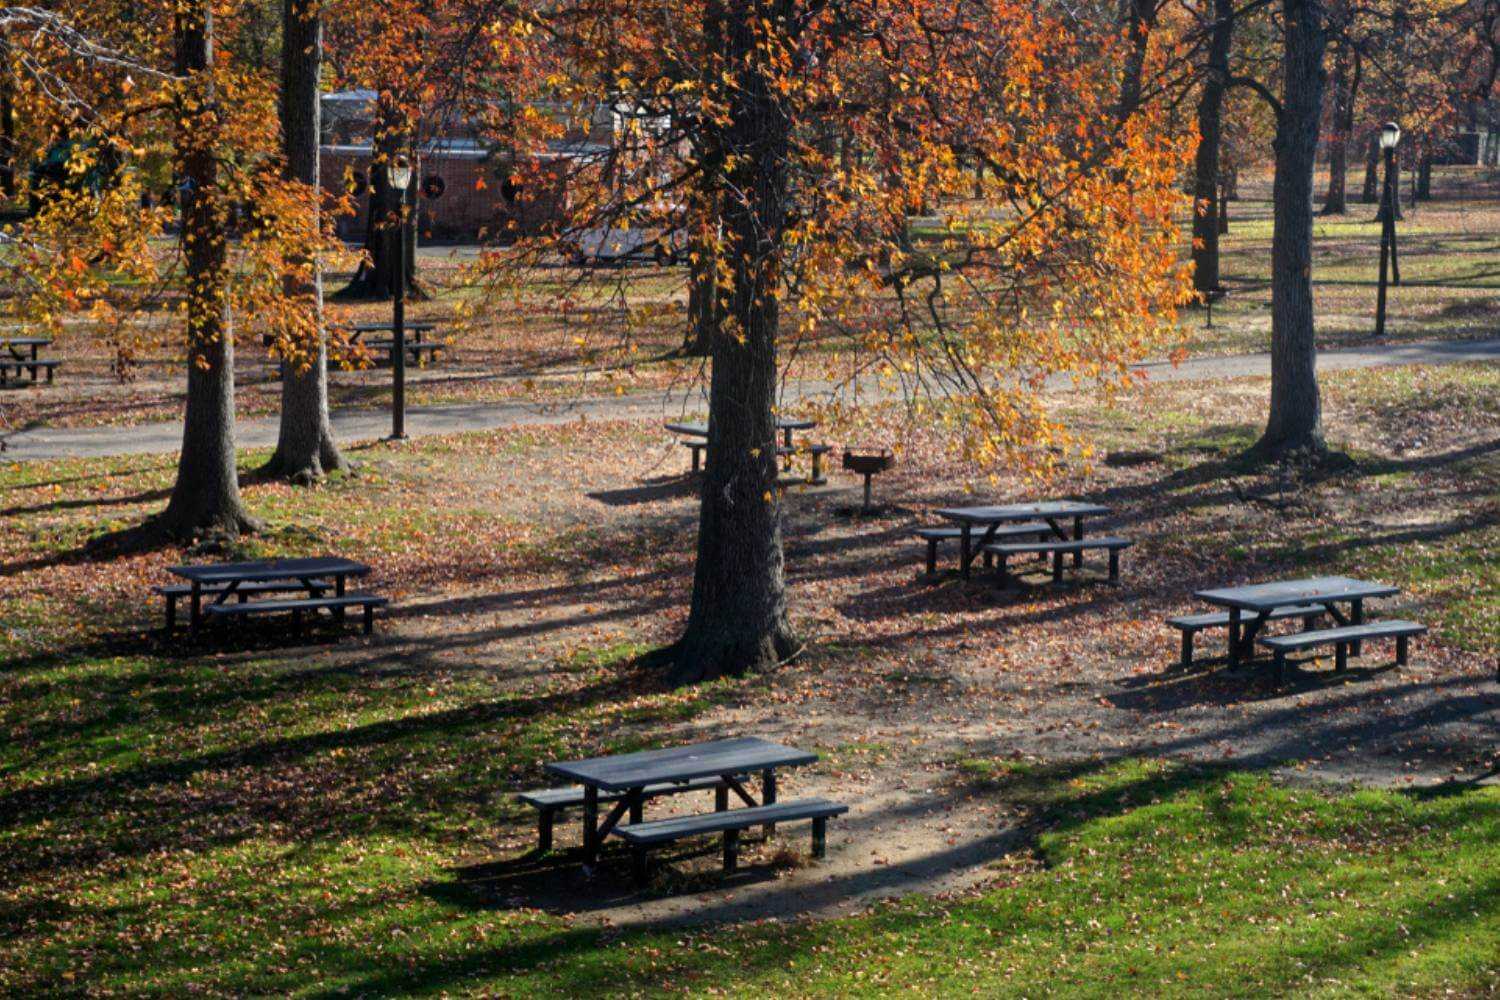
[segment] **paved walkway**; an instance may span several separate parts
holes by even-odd
[[[697,389],[583,399],[551,405],[522,401],[409,407],[407,433],[413,437],[451,434],[513,426],[561,424],[584,418],[592,420],[647,419],[702,411],[705,407],[694,399]],[[177,452],[183,431],[178,421],[126,427],[102,427],[67,429],[39,428],[6,435],[3,459],[9,461]],[[1481,341],[1423,342],[1321,351],[1318,357],[1321,372],[1392,365],[1500,361],[1499,337]],[[1139,365],[1152,381],[1197,380],[1267,375],[1270,369],[1269,353],[1240,356],[1189,359],[1175,367],[1166,361]],[[389,434],[390,419],[388,410],[361,409],[336,411],[332,422],[341,442],[371,441]],[[243,449],[274,446],[278,428],[276,418],[258,418],[238,423],[238,443]],[[827,385],[807,384],[788,388],[791,402],[828,392]]]

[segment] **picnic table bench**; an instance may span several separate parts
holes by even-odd
[[[371,322],[338,327],[347,332],[348,344],[362,346],[386,353],[385,365],[394,363],[394,324],[387,322]],[[448,352],[448,345],[440,341],[427,340],[425,335],[437,329],[437,324],[430,322],[409,322],[402,325],[406,336],[405,344],[407,353],[414,363],[421,364],[424,355],[434,359],[439,352]],[[264,344],[269,347],[277,341],[273,333],[265,333],[262,338]],[[388,333],[392,336],[367,338],[366,334]]]
[[[1063,578],[1063,557],[1070,553],[1074,558],[1076,566],[1085,551],[1104,550],[1108,553],[1108,580],[1112,583],[1118,582],[1120,552],[1134,544],[1128,539],[1116,535],[1088,538],[991,543],[983,547],[984,555],[994,557],[995,570],[1001,586],[1010,586],[1016,579],[1008,572],[1008,558],[1013,555],[1034,554],[1052,557],[1052,581],[1059,584]]]
[[[913,533],[926,543],[926,573],[930,576],[936,573],[938,547],[944,542],[961,540],[963,528],[955,526],[930,526],[916,528]],[[1043,540],[1051,534],[1052,528],[1044,523],[1023,523],[996,525],[992,537],[998,539],[1034,536],[1036,540]],[[984,553],[984,566],[991,567],[993,559],[992,554]]]
[[[175,566],[168,570],[188,583],[155,588],[167,601],[167,629],[174,628],[176,603],[185,596],[190,604],[190,632],[196,636],[206,616],[221,620],[254,615],[289,613],[299,625],[303,614],[329,609],[340,621],[348,608],[362,609],[365,633],[372,631],[374,609],[388,605],[388,598],[368,593],[347,591],[347,580],[369,574],[368,565],[339,557],[315,557]],[[249,600],[249,596],[280,593],[307,595],[263,600]]]
[[[973,560],[982,553],[991,556],[1008,556],[1026,553],[1053,555],[1056,572],[1060,574],[1061,554],[1072,554],[1074,567],[1082,566],[1082,553],[1090,547],[1107,548],[1111,553],[1115,580],[1118,572],[1118,550],[1131,544],[1126,540],[1115,538],[1098,540],[1098,545],[1075,545],[1059,548],[1055,542],[1079,542],[1084,540],[1084,519],[1109,514],[1110,508],[1098,504],[1071,500],[1050,500],[1038,502],[1003,505],[988,505],[938,509],[937,515],[958,525],[960,547],[960,575],[968,579]],[[1006,525],[1029,524],[1044,523],[1053,538],[1029,542],[995,542]],[[1071,519],[1071,533],[1063,524]]]
[[[815,763],[818,755],[753,737],[742,737],[592,759],[547,764],[546,771],[582,786],[580,804],[574,788],[522,792],[520,799],[545,811],[581,804],[584,863],[591,869],[597,862],[603,842],[612,832],[631,845],[636,879],[644,884],[649,849],[700,834],[719,833],[724,837],[724,868],[732,872],[737,860],[738,834],[752,827],[763,826],[769,834],[777,823],[808,819],[814,822],[814,854],[822,856],[827,819],[847,809],[822,798],[777,802],[776,769]],[[650,798],[709,788],[716,790],[715,812],[646,822],[643,805]],[[551,844],[551,819],[539,819],[539,846]],[[746,786],[747,775],[761,774],[759,803]],[[729,810],[729,792],[733,792],[748,808]],[[599,805],[613,801],[611,811],[600,821]],[[629,824],[619,825],[628,812]]]
[[[783,460],[783,467],[790,469],[792,458],[804,450],[812,456],[812,471],[808,484],[820,485],[826,482],[821,471],[822,457],[831,451],[831,446],[824,444],[813,444],[800,448],[794,444],[794,432],[813,429],[817,426],[815,421],[802,419],[778,418],[775,425],[782,436],[782,442],[777,448],[777,453]],[[666,422],[663,428],[684,438],[680,443],[691,450],[692,460],[692,472],[697,474],[706,462],[709,428],[706,423],[690,422]]]
[[[39,354],[41,348],[53,344],[53,338],[32,336],[0,337],[0,347],[4,348],[4,354],[0,354],[0,384],[7,384],[12,381],[10,373],[14,370],[14,380],[20,380],[23,372],[29,372],[30,382],[34,384],[39,380],[39,374],[45,372],[46,380],[49,384],[53,382],[55,369],[61,365],[60,360],[41,358]]]
[[[1229,612],[1223,611],[1168,617],[1165,623],[1181,632],[1181,650],[1180,665],[1185,668],[1192,667],[1194,654],[1194,639],[1197,632],[1211,628],[1228,627],[1230,620]],[[1303,619],[1304,629],[1310,629],[1315,621],[1327,612],[1321,605],[1292,605],[1272,610],[1263,616],[1254,611],[1242,611],[1240,621],[1245,622],[1263,617],[1268,621],[1296,618]]]
[[[1291,635],[1262,637],[1259,642],[1274,652],[1278,682],[1285,679],[1286,653],[1330,644],[1336,647],[1336,670],[1346,669],[1347,655],[1360,656],[1364,639],[1396,638],[1398,666],[1406,663],[1409,637],[1426,632],[1425,626],[1404,620],[1365,622],[1364,601],[1396,595],[1400,589],[1386,584],[1338,576],[1299,579],[1197,591],[1196,598],[1228,609],[1229,665],[1236,668],[1246,656],[1253,656],[1257,635],[1266,622],[1281,617],[1299,617],[1311,607],[1319,608],[1337,623],[1331,628],[1306,630]],[[1298,614],[1277,614],[1286,609],[1296,609]],[[1347,615],[1339,606],[1348,605]]]

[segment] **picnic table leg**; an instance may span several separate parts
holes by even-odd
[[[633,789],[628,793],[629,811],[629,820],[631,824],[640,824],[643,820],[643,809],[644,797],[641,789]]]
[[[777,795],[776,776],[773,769],[764,769],[762,777],[762,805],[767,806],[775,804]],[[769,837],[775,833],[775,823],[769,823],[764,826],[764,836]]]
[[[960,577],[967,579],[970,574],[970,566],[972,559],[972,546],[971,525],[965,521],[960,527]]]
[[[1229,610],[1229,617],[1228,630],[1229,634],[1228,651],[1228,664],[1231,669],[1239,666],[1241,658],[1241,618],[1240,609],[1232,606]]]
[[[201,583],[195,579],[191,584],[190,599],[190,633],[193,638],[197,636],[201,622],[201,608],[202,596]]]
[[[551,808],[544,807],[538,810],[538,851],[543,853],[551,850],[553,842],[553,826],[554,814]]]
[[[737,870],[739,830],[730,829],[725,831],[723,835],[723,869],[725,873],[733,873]]]
[[[1073,540],[1078,541],[1082,540],[1084,536],[1083,519],[1081,516],[1075,516],[1073,526]],[[1075,568],[1081,567],[1083,555],[1081,551],[1073,553],[1073,564]]]
[[[1364,622],[1363,605],[1363,599],[1357,598],[1352,601],[1351,621],[1352,625],[1360,625]],[[1350,644],[1350,655],[1357,657],[1362,656],[1362,644],[1358,639]]]
[[[346,578],[344,574],[337,574],[335,577],[335,595],[342,598],[346,593]],[[335,620],[341,625],[345,622],[345,608],[341,607],[334,608]]]
[[[586,785],[584,792],[583,827],[584,849],[584,863],[586,867],[592,867],[597,863],[599,850],[598,837],[598,789],[592,785]]]
[[[729,790],[728,785],[722,782],[715,789],[715,812],[725,812],[728,808],[728,794]]]

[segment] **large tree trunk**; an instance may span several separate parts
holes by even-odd
[[[318,261],[312,260],[310,280],[288,277],[289,290],[308,311],[317,329],[316,342],[299,362],[282,362],[282,397],[278,445],[264,472],[307,484],[347,466],[333,438],[328,406],[326,341],[323,330],[322,276]],[[322,56],[322,23],[317,0],[283,0],[283,23],[281,121],[286,178],[302,183],[313,193],[315,209],[321,196],[319,185],[320,127],[320,80]]]
[[[366,256],[349,284],[335,294],[334,298],[344,301],[392,299],[397,288],[396,261],[397,240],[404,234],[400,223],[401,195],[389,184],[385,165],[411,145],[412,130],[388,92],[383,92],[377,102],[377,125],[373,148],[375,152],[369,171],[369,193],[364,251]],[[419,300],[427,297],[416,281],[417,234],[415,225],[405,226],[406,252],[402,255],[406,298]],[[413,172],[405,203],[415,207],[420,178],[417,160],[413,155]]]
[[[1424,142],[1421,157],[1418,164],[1416,181],[1415,200],[1422,201],[1432,200],[1432,192],[1433,155],[1429,144]]]
[[[1234,25],[1233,0],[1215,0],[1213,29],[1197,115],[1200,142],[1195,154],[1193,239],[1194,287],[1202,294],[1214,294],[1221,290],[1219,239],[1220,233],[1220,185],[1219,166],[1222,132],[1222,104],[1229,77],[1229,55]]]
[[[719,324],[718,319],[719,308],[715,257],[716,249],[695,243],[691,254],[687,309],[687,330],[680,353],[689,357],[709,357]]]
[[[1117,120],[1122,123],[1135,114],[1141,104],[1145,63],[1156,12],[1156,0],[1125,0],[1124,18],[1126,23],[1128,41],[1120,88],[1120,98],[1117,110]]]
[[[1381,158],[1379,144],[1378,133],[1371,137],[1366,153],[1364,177],[1361,194],[1361,204],[1377,204],[1379,200],[1379,192],[1380,184],[1378,171]]]
[[[176,111],[178,171],[189,187],[183,207],[183,250],[187,288],[188,380],[183,442],[176,481],[166,510],[160,515],[157,526],[174,537],[189,538],[210,534],[231,537],[257,526],[243,507],[238,486],[235,447],[234,355],[228,289],[227,233],[229,204],[218,182],[219,127],[213,82],[213,21],[210,0],[199,0],[179,14],[175,30],[177,72],[189,79],[185,104]]]
[[[1311,277],[1312,255],[1312,188],[1325,74],[1322,66],[1326,37],[1322,0],[1285,0],[1284,31],[1284,89],[1275,140],[1274,214],[1272,260],[1272,360],[1270,409],[1266,430],[1256,449],[1275,456],[1297,448],[1320,452],[1324,449],[1316,358],[1315,326]]]
[[[689,683],[769,666],[790,656],[796,647],[787,622],[775,416],[779,273],[787,195],[787,162],[791,124],[760,66],[754,38],[754,19],[765,15],[760,3],[725,7],[713,0],[707,14],[710,39],[722,35],[727,66],[739,79],[731,94],[723,141],[730,166],[722,206],[728,255],[735,283],[723,319],[732,328],[713,340],[707,468],[703,480],[696,565],[689,621],[675,652],[671,675],[676,683]]]
[[[1333,64],[1331,131],[1328,142],[1329,160],[1329,182],[1321,212],[1324,216],[1345,214],[1347,210],[1348,141],[1353,128],[1354,106],[1361,75],[1361,64],[1358,52],[1351,53],[1348,44],[1341,44]]]

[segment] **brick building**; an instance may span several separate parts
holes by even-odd
[[[420,151],[420,177],[417,207],[418,231],[423,242],[464,242],[496,238],[507,232],[528,233],[561,213],[568,199],[567,179],[577,161],[607,152],[608,115],[604,115],[588,135],[574,135],[558,141],[546,152],[536,155],[519,173],[550,175],[557,181],[520,189],[511,181],[518,169],[511,152],[488,145],[473,134],[457,128],[424,144]],[[359,90],[323,95],[323,143],[321,147],[321,186],[331,192],[356,191],[360,211],[335,220],[339,237],[356,242],[364,238],[366,228],[368,176],[372,154],[371,137],[375,91]]]

